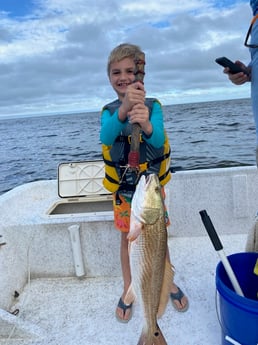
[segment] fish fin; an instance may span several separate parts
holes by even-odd
[[[135,301],[136,297],[136,295],[134,291],[133,286],[131,283],[130,285],[124,299],[124,303],[127,305],[129,305],[133,302]]]
[[[143,329],[140,337],[138,341],[137,345],[167,345],[167,343],[158,325],[157,324],[157,328],[154,334],[152,335],[148,334],[148,332],[147,331]]]
[[[170,262],[166,259],[165,263],[165,267],[163,280],[161,293],[160,298],[159,306],[157,316],[159,318],[164,314],[169,298],[170,293],[171,289],[171,282],[173,281],[174,273],[173,267]]]
[[[134,241],[140,234],[143,226],[142,223],[137,220],[133,213],[134,212],[131,212],[130,223],[130,230],[128,234],[127,239],[130,241]]]

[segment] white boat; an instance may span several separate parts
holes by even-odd
[[[1,223],[0,228],[0,344],[25,345],[75,345],[133,345],[137,343],[141,330],[141,315],[140,306],[135,302],[133,319],[127,324],[118,323],[114,314],[116,305],[122,291],[122,285],[119,256],[120,234],[114,228],[111,195],[102,188],[103,161],[60,164],[58,179],[54,180],[32,182],[18,187],[0,196]],[[221,240],[227,255],[244,251],[248,233],[254,224],[258,202],[258,178],[257,167],[245,167],[187,171],[180,171],[175,173],[166,188],[168,209],[172,224],[169,229],[169,246],[172,261],[176,268],[175,281],[188,296],[190,301],[190,309],[185,313],[179,313],[169,304],[164,315],[158,322],[169,345],[198,345],[202,344],[217,345],[222,341],[219,319],[216,308],[217,304],[215,280],[215,273],[219,258],[213,247],[200,218],[199,211],[205,209],[210,216]]]

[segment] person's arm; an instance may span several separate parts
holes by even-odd
[[[163,116],[163,112],[160,103],[154,102],[153,104],[152,113],[149,120],[149,114],[148,116],[148,120],[140,124],[143,131],[143,135],[145,140],[154,147],[158,148],[162,147],[165,141],[164,127]],[[101,117],[101,124],[100,139],[103,144],[108,145],[112,145],[117,137],[121,132],[123,128],[127,125],[127,120],[123,122],[119,120],[118,113],[119,115],[119,108],[112,116],[108,110],[103,110]],[[139,110],[136,110],[136,121],[138,118],[140,122],[142,118],[142,112],[139,118],[137,115]],[[148,113],[148,109],[144,104],[144,108],[146,108]]]
[[[103,110],[101,117],[101,126],[100,139],[102,143],[108,145],[112,145],[117,137],[128,122],[128,115],[134,106],[141,104],[144,106],[145,93],[144,86],[139,81],[128,86],[125,94],[123,98],[122,103],[117,111],[113,114],[112,116],[108,110]]]
[[[145,140],[155,148],[159,148],[163,146],[165,141],[164,127],[163,114],[162,108],[159,102],[154,102],[153,104],[152,113],[150,117],[150,122],[152,127],[152,131],[151,135],[148,135],[144,134],[143,136]]]
[[[119,109],[115,111],[113,115],[112,116],[110,112],[106,109],[102,112],[101,117],[101,122],[100,139],[101,143],[107,145],[113,145],[114,142],[116,138],[121,132],[127,122],[127,120],[123,122],[119,120],[118,113],[119,115]]]

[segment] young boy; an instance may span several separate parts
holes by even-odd
[[[123,292],[116,308],[116,318],[122,322],[128,322],[132,315],[132,301],[126,304],[124,300],[131,282],[131,276],[129,260],[127,235],[129,231],[131,202],[136,183],[135,174],[131,169],[127,169],[128,159],[132,129],[132,124],[137,123],[141,126],[140,153],[140,171],[145,174],[156,173],[160,179],[161,185],[167,183],[170,178],[170,174],[168,161],[170,154],[169,144],[164,130],[163,115],[160,103],[156,99],[145,98],[144,84],[139,81],[135,82],[135,58],[142,53],[139,47],[131,44],[121,44],[114,49],[109,56],[107,70],[111,85],[118,96],[117,100],[105,106],[102,111],[100,137],[105,165],[105,178],[103,182],[105,187],[114,194],[114,217],[115,227],[121,231],[121,240],[120,255],[122,272],[124,284]],[[179,287],[172,282],[170,297],[174,307],[179,311],[186,311],[188,307],[188,300]],[[169,220],[167,216],[167,225],[169,225]],[[167,248],[167,259],[169,255]]]

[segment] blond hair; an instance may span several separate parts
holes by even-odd
[[[134,59],[138,54],[142,54],[143,53],[140,47],[139,46],[127,43],[123,43],[114,48],[111,52],[108,59],[107,69],[108,77],[110,73],[110,67],[112,63],[121,61],[122,59],[127,58],[132,58]]]

